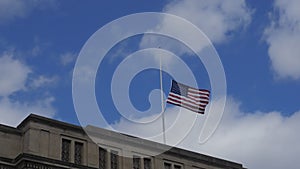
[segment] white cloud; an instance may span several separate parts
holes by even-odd
[[[74,62],[75,62],[76,58],[77,58],[77,54],[69,52],[68,52],[66,53],[65,53],[60,56],[61,60],[61,64],[65,66],[70,64]]]
[[[31,72],[30,68],[26,65],[17,60],[12,59],[12,54],[4,54],[4,55],[0,57],[0,96],[7,96],[13,93],[13,92],[25,89],[25,83],[29,73]]]
[[[271,25],[267,28],[265,32],[266,38],[266,42],[268,43],[269,47],[268,53],[271,60],[273,70],[277,76],[281,78],[285,78],[300,79],[300,54],[299,56],[300,51],[299,47],[300,39],[300,10],[299,12],[300,1],[296,0],[291,0],[287,1],[283,0],[276,0],[274,6],[276,10],[274,11],[278,12],[278,17],[274,17]]]
[[[185,149],[218,157],[223,158],[241,163],[249,169],[261,168],[268,169],[279,169],[283,168],[298,169],[300,166],[297,162],[300,151],[300,145],[298,132],[300,129],[299,119],[300,121],[300,111],[295,113],[289,117],[282,116],[280,112],[262,112],[258,111],[249,113],[243,112],[240,108],[240,103],[230,98],[227,102],[223,118],[218,128],[214,134],[206,143],[202,144],[198,143],[199,136],[203,122],[203,116],[199,117],[188,136],[178,146]],[[145,136],[161,131],[161,121],[158,120],[154,126],[146,125],[139,127],[135,126],[127,121],[121,119],[121,121],[113,125],[114,128],[129,132],[129,133],[141,136]],[[172,113],[175,109],[171,109],[166,113],[167,125],[165,126],[170,126],[170,122],[175,121],[183,126],[191,124],[184,118],[176,118],[177,114],[176,111]],[[179,135],[184,135],[183,131],[177,129],[166,136],[169,143],[177,139]],[[190,112],[185,111],[186,115],[191,115]],[[161,141],[161,139],[156,139],[156,141]],[[149,117],[151,120],[153,117]]]
[[[52,0],[25,0],[27,1],[21,0],[1,0],[0,3],[0,24],[4,22],[12,20],[16,18],[23,18],[27,16],[34,8],[43,9],[56,6],[56,1]]]
[[[53,117],[55,114],[55,110],[52,105],[53,101],[55,100],[54,97],[50,97],[44,98],[42,100],[31,102],[23,102],[15,101],[5,97],[5,98],[0,99],[0,124],[3,124],[11,126],[16,126],[25,118],[30,114],[32,113],[48,117]]]
[[[230,32],[235,30],[240,27],[243,27],[248,25],[251,19],[251,12],[248,8],[244,0],[229,0],[225,1],[221,0],[212,0],[208,1],[202,0],[183,0],[179,1],[177,0],[169,4],[165,7],[164,12],[174,14],[184,18],[188,20],[194,24],[207,34],[210,39],[214,42],[221,42],[226,41],[227,37]],[[184,27],[180,29],[184,31]]]
[[[34,88],[30,88],[30,91],[27,91],[28,87],[26,84],[29,80],[29,76],[32,72],[28,65],[25,64],[16,59],[14,59],[13,54],[3,54],[0,58],[0,123],[3,124],[15,126],[24,118],[29,114],[32,113],[38,114],[49,117],[53,117],[55,110],[52,105],[55,98],[51,96],[42,97],[37,100],[25,101],[20,100],[16,99],[18,97],[10,97],[17,92],[34,92]],[[44,76],[40,76],[40,77],[32,82],[33,87],[39,87],[44,86],[53,81],[52,79],[45,78]]]
[[[212,0],[208,1],[202,0],[176,0],[166,5],[163,11],[164,12],[176,15],[184,18],[191,22],[203,31],[213,43],[221,43],[226,42],[229,37],[231,33],[241,28],[246,27],[250,23],[251,19],[251,15],[252,11],[248,8],[244,0],[230,0],[226,1],[220,0]],[[185,53],[184,49],[178,48],[178,45],[174,45],[177,47],[172,47],[172,41],[168,40],[164,42],[156,37],[150,35],[146,35],[142,40],[140,45],[142,48],[150,46],[153,46],[153,44],[163,44],[164,48],[171,49],[175,50],[177,54],[181,55],[181,54]],[[185,33],[189,31],[183,26],[173,21],[171,21],[166,18],[162,20],[161,25],[158,25],[158,29],[165,30],[172,30],[176,32],[182,32],[183,36],[192,39],[194,35],[193,32]],[[202,40],[198,40],[194,42],[200,46],[207,45],[205,44],[199,44]],[[186,36],[191,36],[190,38]]]
[[[28,86],[33,89],[47,86],[54,85],[57,83],[58,79],[58,77],[57,76],[49,77],[47,77],[42,75],[38,77],[34,79],[33,79],[29,82]]]

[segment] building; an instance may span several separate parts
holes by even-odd
[[[241,164],[236,163],[177,148],[172,148],[165,145],[134,137],[98,128],[95,130],[95,134],[99,140],[97,144],[88,137],[80,126],[70,124],[31,114],[15,128],[3,125],[0,125],[0,169],[65,169],[69,168],[80,169],[169,169],[244,169]],[[160,150],[166,148],[169,150],[159,155],[151,155],[152,150]]]

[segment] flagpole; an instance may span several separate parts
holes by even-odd
[[[163,88],[162,75],[162,64],[161,55],[160,57],[160,81],[161,97],[161,106],[162,116],[162,120],[163,136],[163,140],[164,144],[166,144],[166,140],[165,129],[165,117],[164,113],[165,111],[164,98]]]

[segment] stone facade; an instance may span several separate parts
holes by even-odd
[[[14,128],[0,124],[0,169],[65,169],[70,168],[79,169],[94,169],[98,168],[109,169],[244,169],[241,164],[236,163],[176,148],[169,147],[165,145],[134,137],[90,126],[86,127],[94,131],[95,135],[92,139],[87,136],[81,127],[32,114],[25,119],[18,127]],[[155,152],[165,149],[169,150],[163,153],[152,155]]]

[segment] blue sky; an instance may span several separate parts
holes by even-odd
[[[72,73],[79,53],[86,42],[97,30],[114,20],[127,15],[142,12],[166,12],[185,18],[203,31],[211,41],[217,52],[223,65],[226,77],[227,87],[227,99],[223,119],[213,138],[204,145],[193,144],[189,146],[193,136],[187,137],[179,147],[245,163],[248,168],[283,168],[299,168],[299,164],[294,163],[295,158],[300,152],[296,147],[300,147],[296,141],[299,137],[297,132],[300,127],[298,123],[300,111],[299,103],[300,97],[300,57],[299,52],[300,34],[300,3],[296,0],[234,1],[230,0],[223,2],[218,0],[206,1],[185,0],[181,1],[172,0],[162,1],[70,1],[0,0],[0,123],[15,126],[31,112],[75,124],[79,124],[72,100]],[[190,67],[196,76],[198,87],[211,89],[209,78],[203,64],[194,54],[187,52],[188,48],[176,40],[156,35],[145,35],[141,34],[124,40],[114,46],[105,57],[97,73],[96,84],[96,98],[102,98],[98,102],[101,111],[108,122],[118,129],[123,128],[130,130],[130,125],[122,120],[113,102],[110,91],[112,77],[115,70],[124,58],[134,52],[151,47],[160,47],[178,54]],[[138,74],[132,81],[129,91],[132,104],[140,111],[146,111],[151,105],[148,100],[149,93],[154,89],[159,89],[159,70],[149,69]],[[172,77],[164,71],[164,93],[168,94]],[[152,44],[147,41],[149,37],[161,42]],[[287,155],[283,158],[274,155],[273,151]],[[246,149],[227,148],[239,144]],[[156,101],[154,106],[155,110],[159,110],[160,104]],[[139,116],[146,119],[154,114],[150,114]],[[170,109],[168,118],[174,107],[167,105]],[[192,129],[191,133],[197,132],[197,126]],[[149,128],[142,128],[141,132],[149,131]],[[175,28],[184,32],[185,28]],[[255,154],[262,154],[259,159]],[[269,164],[278,161],[277,165]],[[275,142],[272,138],[278,138]]]

